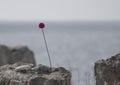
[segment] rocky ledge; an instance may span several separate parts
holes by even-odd
[[[96,85],[120,85],[120,54],[118,54],[116,55],[111,57],[111,58],[104,60],[103,59],[96,62],[94,67],[95,73]]]
[[[2,66],[0,66],[0,85],[71,85],[71,73],[69,71],[62,67],[54,68],[50,68],[44,65],[39,64],[38,66],[34,66],[33,64],[21,63],[14,63],[16,64],[11,64],[10,66],[10,64]]]

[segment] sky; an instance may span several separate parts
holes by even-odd
[[[93,20],[102,21],[120,21],[120,0],[0,0],[0,21],[16,21],[14,20],[21,21],[25,21],[34,20],[32,21],[39,20],[56,21],[95,21]]]

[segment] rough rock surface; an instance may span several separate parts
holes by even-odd
[[[96,62],[94,67],[95,73],[96,85],[120,85],[120,54],[118,54],[116,55],[111,57],[111,58],[104,60],[103,59]]]
[[[21,63],[17,63],[10,65],[11,64],[5,65],[0,67],[0,85],[71,85],[71,73],[67,70],[62,67],[55,68],[51,68],[51,70],[49,67],[42,65],[41,64],[35,67],[33,64]]]
[[[0,67],[2,65],[9,64],[13,64],[17,62],[31,63],[35,65],[36,64],[35,61],[34,55],[32,51],[25,46],[13,47],[15,48],[4,46],[6,45],[0,45]]]

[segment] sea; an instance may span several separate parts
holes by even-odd
[[[72,85],[95,85],[94,68],[94,63],[99,60],[102,59],[106,59],[118,53],[120,53],[120,22],[118,21],[80,21],[72,22],[66,21],[68,22],[60,21],[43,21],[45,25],[44,31],[49,51],[52,62],[52,66],[55,67],[64,67],[72,72]],[[34,53],[37,64],[42,64],[50,66],[49,65],[49,60],[47,54],[43,37],[42,31],[38,26],[41,21],[0,21],[0,44],[5,45],[12,47],[19,46],[28,46]]]

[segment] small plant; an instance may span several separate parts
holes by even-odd
[[[50,56],[48,47],[45,35],[44,31],[45,25],[44,23],[40,23],[39,26],[40,29],[42,29],[42,32],[45,44],[47,53],[48,55],[50,65],[50,69],[52,69],[52,65],[51,58]]]

